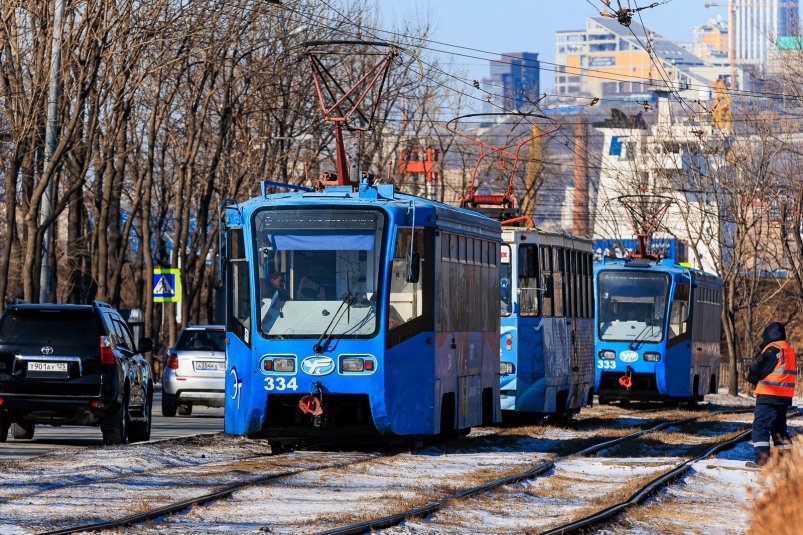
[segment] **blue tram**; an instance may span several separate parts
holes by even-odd
[[[521,228],[504,228],[500,273],[501,321],[500,346],[500,381],[501,407],[505,416],[514,419],[548,417],[557,421],[565,420],[593,401],[594,364],[593,312],[593,255],[591,241],[566,235]]]
[[[595,390],[601,404],[616,400],[666,400],[696,403],[707,394],[716,392],[720,352],[722,292],[722,280],[715,275],[679,265],[667,260],[635,259],[603,259],[595,264],[594,270],[597,305],[597,319],[595,328],[596,360]]]
[[[375,185],[363,180],[356,191],[350,186],[329,186],[325,190],[269,194],[264,183],[262,196],[226,207],[227,378],[224,427],[227,433],[267,437],[278,450],[304,443],[349,442],[380,437],[407,440],[427,435],[467,433],[471,426],[500,422],[497,339],[499,334],[498,293],[500,224],[482,215],[394,191],[393,185]]]

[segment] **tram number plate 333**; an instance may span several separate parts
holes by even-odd
[[[280,391],[289,390],[296,391],[298,387],[295,376],[288,379],[281,377],[266,377],[264,380],[265,384],[263,388],[267,391]]]
[[[616,367],[616,361],[614,360],[605,360],[599,359],[601,360],[597,360],[597,368],[602,369],[615,369]]]

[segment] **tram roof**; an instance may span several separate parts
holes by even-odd
[[[713,282],[722,280],[715,274],[711,273],[688,266],[681,265],[670,259],[663,259],[659,261],[643,259],[617,258],[612,259],[603,257],[603,258],[594,262],[594,270],[605,268],[622,269],[651,269],[673,274],[691,274],[696,280],[708,280]]]
[[[392,184],[376,184],[368,186],[362,186],[356,191],[350,186],[328,186],[322,191],[298,191],[268,194],[254,197],[237,205],[249,211],[262,206],[320,206],[327,205],[331,206],[346,205],[350,206],[379,205],[386,209],[407,211],[412,203],[416,211],[434,212],[440,226],[457,229],[467,225],[483,231],[499,234],[501,226],[498,221],[478,212],[449,205],[441,202],[396,191]]]

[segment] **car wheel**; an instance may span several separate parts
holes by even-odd
[[[192,403],[186,403],[178,405],[178,414],[183,416],[187,416],[191,415],[193,406]]]
[[[102,429],[103,437],[103,441],[105,445],[111,445],[126,444],[128,441],[128,426],[129,422],[128,405],[128,394],[123,395],[123,402],[115,413],[113,425],[114,426]]]
[[[129,429],[129,438],[130,442],[139,442],[146,441],[150,439],[152,419],[152,394],[148,393],[146,397],[146,402],[142,410],[143,421],[131,422]]]
[[[2,410],[0,410],[0,443],[6,442],[8,434],[9,428],[8,416],[4,414]]]
[[[163,392],[161,406],[162,404],[162,415],[166,417],[172,417],[176,416],[177,406],[176,400],[175,396],[170,395]]]
[[[32,439],[34,435],[35,429],[35,423],[31,422],[21,422],[17,423],[12,423],[10,427],[12,435],[14,439]]]

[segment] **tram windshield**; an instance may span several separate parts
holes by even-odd
[[[609,341],[656,342],[663,340],[667,299],[670,283],[668,275],[664,273],[630,270],[602,270],[598,276],[598,319],[599,339]]]
[[[265,209],[255,213],[255,254],[258,284],[256,290],[260,316],[260,330],[267,338],[318,337],[325,332],[331,336],[369,336],[375,333],[378,325],[376,307],[384,217],[379,210],[371,210],[306,207],[295,209]]]

